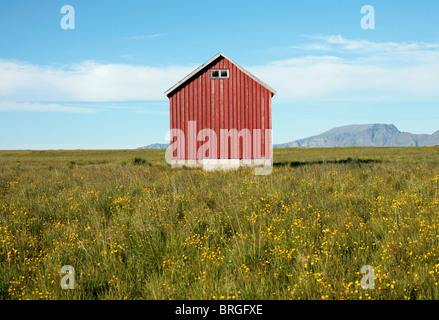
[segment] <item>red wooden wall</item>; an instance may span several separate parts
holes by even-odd
[[[272,158],[271,131],[269,139],[265,139],[265,129],[271,129],[271,100],[273,93],[243,72],[235,65],[224,57],[220,57],[209,66],[203,69],[170,95],[170,129],[177,128],[183,131],[185,140],[174,138],[171,143],[176,140],[184,144],[185,156],[178,156],[177,150],[171,155],[171,159],[196,159],[198,150],[208,139],[196,142],[196,146],[189,143],[190,135],[188,121],[196,121],[195,140],[200,130],[208,128],[215,130],[218,142],[216,146],[217,151],[216,156],[212,153],[208,154],[206,158],[221,158],[220,129],[235,129],[239,132],[244,128],[250,129],[252,143],[247,143],[246,149],[244,138],[240,139],[239,147],[230,139],[228,146],[228,158],[238,158],[231,153],[235,150],[239,159]],[[229,79],[211,79],[210,69],[229,69]],[[261,129],[261,134],[257,144],[253,143],[253,129]],[[254,156],[254,151],[262,156]],[[262,150],[253,150],[258,147]],[[177,145],[178,149],[183,145]]]

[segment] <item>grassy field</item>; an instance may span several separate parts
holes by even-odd
[[[268,176],[256,176],[251,169],[223,172],[208,172],[198,169],[170,169],[164,160],[164,150],[70,151],[0,151],[0,299],[401,299],[439,299],[439,147],[423,148],[274,149],[274,171]],[[60,285],[64,264],[75,268],[75,290],[63,290]],[[372,265],[375,275],[375,289],[363,290],[360,284],[363,275],[359,270],[365,265]]]

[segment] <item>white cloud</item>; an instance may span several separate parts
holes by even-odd
[[[322,36],[314,35],[305,37],[312,39],[314,42],[290,46],[289,49],[295,51],[327,51],[340,54],[355,54],[363,57],[366,56],[376,55],[389,58],[391,56],[397,59],[403,59],[414,56],[418,58],[423,58],[427,57],[432,53],[437,54],[439,47],[439,43],[413,42],[408,42],[408,41],[399,43],[395,42],[377,42],[360,39],[347,39],[340,35],[336,35]]]
[[[197,66],[178,66],[154,67],[123,64],[102,64],[88,61],[74,65],[57,67],[49,66],[41,66],[15,61],[0,60],[0,101],[82,101],[95,102],[141,100],[162,100],[166,99],[164,92],[173,85],[193,70]]]
[[[249,70],[278,91],[277,102],[319,101],[417,101],[428,100],[439,101],[439,43],[409,42],[402,43],[386,42],[374,42],[363,40],[349,40],[339,35],[323,37],[315,36],[310,37],[314,42],[288,48],[300,52],[318,54],[324,53],[326,55],[311,55],[301,56],[297,58],[274,61],[266,65],[249,67]]]
[[[144,102],[128,103],[120,102],[122,103],[96,103],[82,102],[78,103],[72,102],[52,103],[48,102],[10,101],[0,101],[0,112],[52,112],[75,113],[87,114],[100,112],[106,110],[122,110],[140,114],[161,115],[169,115],[169,111],[163,110],[163,106],[158,103],[146,109]]]
[[[294,46],[291,48],[305,48],[310,45],[315,45],[318,49],[318,45],[324,46],[325,49],[332,50],[338,49],[349,50],[367,49],[369,51],[385,51],[396,50],[401,51],[423,49],[439,48],[439,43],[432,43],[407,41],[399,43],[390,41],[384,42],[377,42],[360,39],[347,39],[340,35],[331,35],[327,36],[315,35],[306,35],[305,37],[317,41],[310,44],[306,44]]]
[[[143,35],[131,36],[126,39],[133,40],[143,40],[155,38],[164,36],[164,34],[160,33],[157,33],[153,34],[149,34]]]
[[[312,36],[309,43],[294,47],[295,56],[288,59],[273,61],[264,65],[243,66],[279,92],[275,98],[275,102],[297,103],[304,101],[439,101],[439,43],[409,42],[401,43],[346,39],[338,34],[334,36]],[[64,66],[44,66],[21,62],[0,59],[0,102],[0,110],[10,110],[14,107],[18,110],[45,110],[77,112],[91,112],[95,109],[76,105],[67,105],[71,102],[88,102],[161,101],[167,101],[164,92],[196,68],[199,65],[157,67],[127,64],[102,64],[90,61]],[[30,101],[26,103],[15,103],[6,101]],[[47,101],[43,104],[37,101]]]
[[[301,59],[278,61],[269,65],[249,68],[249,70],[278,91],[277,102],[318,101],[343,101],[390,100],[394,101],[415,100],[434,100],[439,101],[439,63],[433,64],[422,64],[411,66],[403,66],[399,68],[387,68],[379,65],[367,64],[353,64],[345,60],[310,57],[305,57]]]
[[[24,112],[54,112],[77,113],[94,113],[97,111],[93,109],[85,107],[80,107],[62,104],[53,103],[35,102],[30,102],[8,101],[0,101],[0,112]]]
[[[169,111],[156,111],[150,110],[140,109],[135,112],[143,114],[164,115],[169,115]]]

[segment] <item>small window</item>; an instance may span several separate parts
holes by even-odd
[[[225,79],[229,78],[229,69],[213,69],[215,70],[211,70],[211,78],[214,79]]]

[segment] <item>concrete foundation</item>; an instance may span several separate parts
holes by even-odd
[[[262,175],[270,173],[272,169],[273,164],[272,159],[202,159],[198,160],[192,159],[188,159],[186,160],[171,160],[171,167],[174,168],[188,167],[193,168],[202,168],[207,171],[222,170],[230,170],[237,169],[240,167],[248,167],[255,168],[255,173]]]

